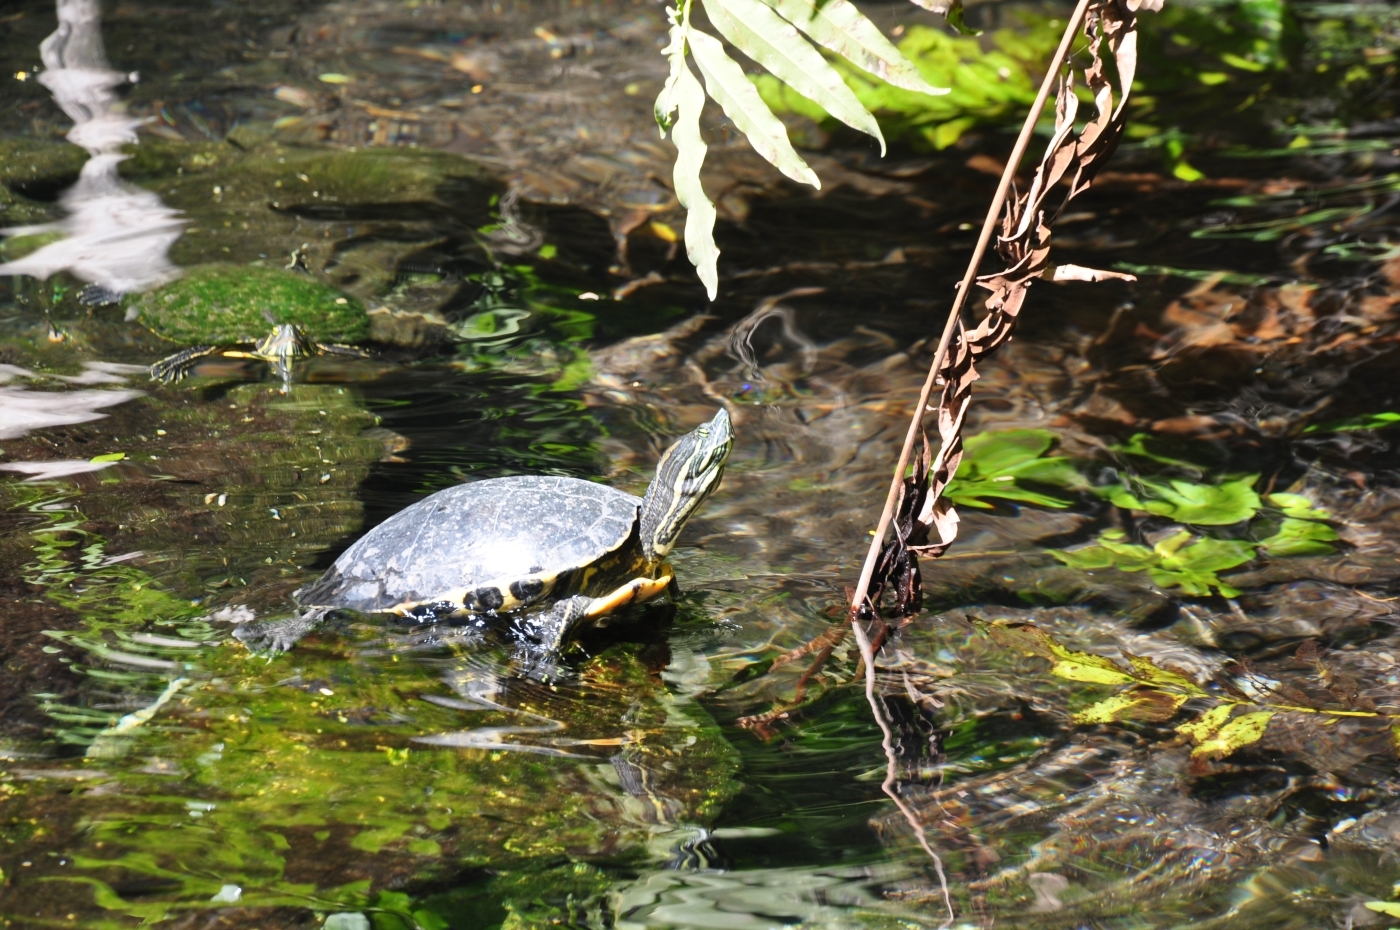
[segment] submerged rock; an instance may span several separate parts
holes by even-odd
[[[221,344],[251,341],[266,334],[271,324],[297,324],[310,338],[321,341],[352,342],[364,339],[369,333],[369,320],[363,304],[308,276],[269,268],[212,264],[189,270],[184,277],[138,297],[131,305],[142,322],[158,335],[176,342]]]

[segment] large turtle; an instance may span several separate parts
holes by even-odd
[[[338,607],[364,613],[391,613],[420,622],[452,617],[486,620],[507,614],[518,629],[548,652],[557,650],[578,624],[661,594],[672,581],[672,569],[664,562],[687,519],[718,485],[734,439],[729,416],[722,408],[711,420],[682,437],[664,453],[643,499],[591,481],[553,476],[515,476],[468,483],[437,492],[390,517],[346,550],[320,579],[294,593],[309,619]],[[261,627],[239,634],[248,645],[284,649],[308,628],[283,627],[279,631]]]

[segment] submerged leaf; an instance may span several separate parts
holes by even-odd
[[[1380,412],[1382,413],[1369,414],[1323,424],[1316,424],[1308,426],[1304,431],[1305,433],[1320,432],[1338,432],[1379,429],[1395,425],[1400,422],[1400,413],[1394,412]]]
[[[1069,506],[1070,501],[1020,487],[1017,482],[1022,479],[1049,485],[1078,488],[1087,486],[1087,482],[1065,457],[1043,457],[1056,441],[1056,435],[1048,430],[1020,429],[984,432],[965,440],[964,455],[957,477],[949,483],[944,496],[960,505],[985,509],[993,506],[984,499],[994,498],[1059,509]]]
[[[724,37],[760,65],[798,92],[821,106],[829,114],[852,128],[870,135],[879,141],[882,155],[885,151],[885,143],[878,124],[823,56],[799,34],[795,28],[758,0],[702,0],[711,22]]]
[[[1277,711],[1270,710],[1245,714],[1231,720],[1219,729],[1213,738],[1203,740],[1192,752],[1193,758],[1211,755],[1217,758],[1227,757],[1239,749],[1258,741],[1263,735],[1271,719],[1276,715]]]
[[[1073,719],[1076,724],[1092,724],[1128,721],[1161,722],[1170,719],[1187,699],[1188,695],[1164,692],[1154,689],[1139,689],[1112,696],[1074,714]]]
[[[1339,539],[1338,534],[1329,526],[1324,523],[1290,517],[1284,519],[1276,532],[1258,544],[1272,557],[1284,557],[1328,554],[1336,550],[1327,543]]]
[[[744,134],[755,151],[791,179],[821,189],[820,179],[792,147],[783,124],[768,108],[740,66],[729,57],[718,40],[700,31],[692,29],[687,34],[692,54],[705,82],[705,88],[739,130]]]
[[[1264,498],[1270,505],[1279,509],[1288,517],[1312,520],[1326,520],[1332,518],[1332,514],[1325,509],[1314,506],[1313,502],[1305,496],[1299,494],[1285,493],[1271,493]]]
[[[1210,738],[1226,723],[1235,705],[1227,704],[1222,704],[1210,709],[1194,720],[1176,727],[1177,732],[1189,737],[1198,744]]]
[[[1143,681],[1191,696],[1203,696],[1207,693],[1191,679],[1180,673],[1162,667],[1148,658],[1129,654],[1127,656],[1133,670]]]
[[[1199,484],[1175,478],[1166,483],[1140,479],[1134,482],[1141,490],[1141,497],[1119,486],[1107,489],[1110,501],[1117,506],[1162,516],[1185,523],[1208,526],[1233,524],[1252,518],[1263,505],[1252,487],[1259,476],[1255,475],[1214,485]]]
[[[1394,902],[1371,901],[1363,903],[1367,909],[1390,916],[1400,918],[1400,903]]]
[[[847,0],[762,0],[770,7],[809,36],[813,41],[868,73],[906,90],[932,95],[948,94],[951,89],[934,87],[927,82],[912,63],[891,44],[875,25]]]

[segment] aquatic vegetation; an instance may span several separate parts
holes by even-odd
[[[1114,505],[1125,509],[1147,513],[1188,524],[1210,526],[1230,525],[1251,519],[1259,510],[1262,501],[1252,488],[1260,476],[1251,475],[1210,485],[1179,479],[1160,481],[1139,477],[1130,478],[1128,484],[1107,486],[1096,490]]]
[[[1298,658],[1313,664],[1322,699],[1313,700],[1297,687],[1251,674],[1246,667],[1236,665],[1229,676],[1204,687],[1189,675],[1140,656],[1125,654],[1126,664],[1103,656],[1071,649],[1031,624],[992,624],[984,627],[991,636],[1006,647],[1051,660],[1050,674],[1069,681],[1121,688],[1117,693],[1085,706],[1072,716],[1078,725],[1118,723],[1161,723],[1171,720],[1190,701],[1198,709],[1193,718],[1174,727],[1175,732],[1194,744],[1190,758],[1197,763],[1221,760],[1261,740],[1277,717],[1295,728],[1334,726],[1344,719],[1375,722],[1381,728],[1382,746],[1392,752],[1400,752],[1400,717],[1360,705],[1344,684],[1338,688],[1324,658],[1320,658],[1315,644],[1299,649]]]
[[[1088,571],[1110,568],[1129,573],[1146,570],[1154,583],[1166,588],[1179,588],[1189,595],[1208,596],[1213,588],[1224,596],[1236,596],[1239,591],[1220,580],[1217,573],[1250,562],[1255,557],[1255,546],[1245,541],[1194,537],[1189,531],[1183,530],[1159,541],[1150,548],[1129,542],[1121,530],[1108,530],[1101,534],[1095,544],[1075,550],[1051,551],[1052,555],[1070,567]]]
[[[141,322],[161,337],[178,343],[246,344],[266,335],[271,324],[294,324],[313,339],[331,342],[356,342],[368,335],[369,321],[362,303],[307,275],[265,267],[214,264],[187,268],[179,279],[145,293],[129,302]]]
[[[1062,509],[1070,505],[1069,501],[1020,486],[1021,481],[1070,489],[1087,488],[1087,481],[1066,457],[1045,457],[1057,441],[1056,433],[1040,429],[983,431],[965,440],[964,455],[956,477],[950,482],[945,494],[950,500],[959,505],[985,509],[994,506],[987,500],[994,499]]]
[[[1303,495],[1292,493],[1270,493],[1262,500],[1253,488],[1259,476],[1253,475],[1212,485],[1180,479],[1161,481],[1135,477],[1129,481],[1139,494],[1129,493],[1121,483],[1093,489],[1116,506],[1193,526],[1232,527],[1245,538],[1221,538],[1198,536],[1185,528],[1158,540],[1150,547],[1127,541],[1126,534],[1120,529],[1104,530],[1093,544],[1073,550],[1050,550],[1050,554],[1070,567],[1088,571],[1111,568],[1130,573],[1146,570],[1154,583],[1164,588],[1177,588],[1191,596],[1208,596],[1212,589],[1229,598],[1241,592],[1219,577],[1219,573],[1243,565],[1260,555],[1278,558],[1333,553],[1338,534],[1327,522],[1333,516]],[[1268,502],[1268,509],[1281,515],[1258,518]]]

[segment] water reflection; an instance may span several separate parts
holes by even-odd
[[[90,153],[77,182],[59,200],[69,215],[58,222],[3,230],[9,236],[60,232],[64,237],[12,262],[0,264],[0,274],[22,274],[44,279],[62,270],[101,288],[105,298],[146,289],[172,277],[177,270],[166,255],[183,230],[184,222],[153,193],[123,182],[118,175],[122,147],[139,142],[135,130],[144,120],[125,117],[116,89],[137,77],[117,72],[107,62],[100,30],[101,12],[99,0],[57,0],[58,28],[39,47],[45,69],[37,79],[52,91],[55,101],[75,123],[67,138]]]

